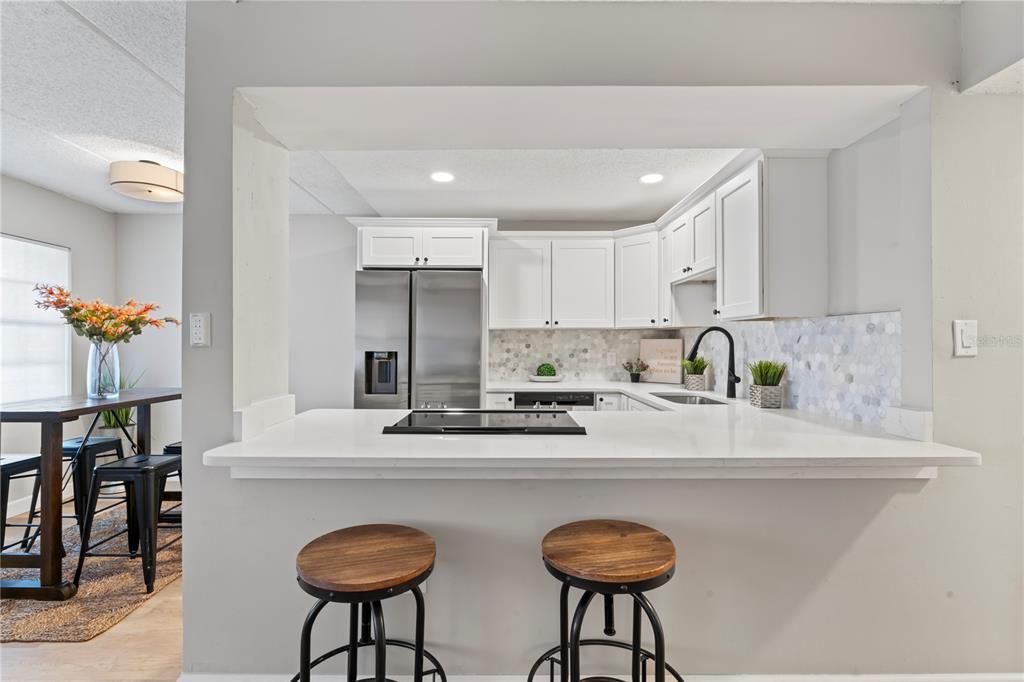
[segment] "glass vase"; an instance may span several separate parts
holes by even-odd
[[[119,397],[120,371],[117,343],[102,341],[91,343],[88,359],[86,384],[88,397],[98,399],[113,399]]]

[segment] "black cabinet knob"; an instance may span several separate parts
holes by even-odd
[[[556,325],[560,324],[558,323],[560,322],[556,320],[554,323]]]
[[[512,396],[508,396],[510,397],[507,397],[507,401],[511,402],[513,401],[513,397]]]
[[[601,397],[597,400],[599,400],[599,402],[604,402],[604,397]]]
[[[656,322],[656,319],[652,319],[649,321],[653,324],[657,323]]]
[[[425,258],[424,256],[423,261],[425,265],[428,261],[428,258],[426,257]]]
[[[668,323],[669,321],[669,319],[667,318],[663,318],[663,322]]]
[[[713,312],[714,315],[720,315],[720,310],[718,309],[714,309]]]
[[[545,320],[544,324],[547,325],[551,324],[550,323],[549,321]]]
[[[417,257],[415,259],[415,263],[419,263],[420,259],[421,258]]]

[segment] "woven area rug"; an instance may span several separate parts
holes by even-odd
[[[64,602],[52,602],[8,599],[0,600],[0,642],[81,642],[94,638],[119,622],[149,598],[179,577],[181,573],[181,540],[157,553],[157,568],[153,594],[146,594],[140,558],[91,557],[86,559],[79,589],[75,596]],[[119,507],[96,516],[91,534],[94,542],[125,528],[124,507]],[[67,555],[62,562],[65,580],[73,580],[80,544],[78,526],[70,526],[64,529],[63,540]],[[34,579],[38,577],[38,570],[2,568],[0,574],[5,579]],[[123,535],[95,550],[104,553],[127,552],[127,536]],[[158,547],[181,533],[180,529],[160,529]]]

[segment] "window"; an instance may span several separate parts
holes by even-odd
[[[70,252],[66,248],[6,235],[0,235],[0,399],[7,402],[62,395],[71,391],[71,371],[70,364],[71,332],[57,312],[36,309],[33,288],[37,283],[70,286]]]

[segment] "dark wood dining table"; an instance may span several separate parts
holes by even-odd
[[[7,568],[39,568],[38,580],[0,580],[0,597],[56,601],[70,599],[77,590],[74,584],[63,579],[62,564],[62,463],[64,423],[89,415],[120,408],[136,408],[136,434],[134,440],[137,453],[151,453],[151,406],[157,403],[180,400],[181,388],[137,388],[121,390],[117,399],[97,399],[71,395],[0,404],[0,423],[39,423],[41,427],[40,502],[39,553],[5,552],[0,556],[0,566]]]

